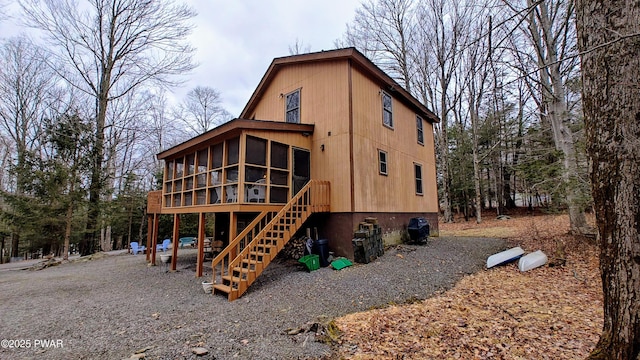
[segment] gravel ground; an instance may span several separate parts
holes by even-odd
[[[436,238],[421,246],[404,245],[387,249],[384,256],[369,264],[349,267],[339,271],[325,268],[309,273],[294,261],[273,262],[240,299],[230,303],[223,295],[212,296],[204,293],[200,281],[210,278],[210,271],[201,279],[195,278],[195,250],[179,249],[178,272],[166,272],[164,266],[147,267],[144,256],[127,254],[111,255],[84,262],[78,261],[38,271],[20,270],[0,271],[0,339],[22,340],[21,345],[29,348],[8,348],[5,341],[0,349],[0,359],[125,359],[140,351],[146,359],[315,359],[331,356],[331,347],[315,340],[315,334],[310,331],[288,336],[289,329],[308,329],[311,323],[326,323],[337,316],[412,299],[424,299],[439,291],[449,289],[461,276],[482,270],[487,256],[503,249],[506,245],[502,240],[466,238]],[[199,346],[209,350],[205,356],[196,356],[191,349]],[[44,339],[53,340],[54,346],[43,343]]]

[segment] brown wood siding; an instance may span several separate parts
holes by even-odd
[[[312,140],[311,155],[311,175],[312,179],[327,180],[331,182],[331,211],[350,211],[351,206],[350,202],[349,151],[349,107],[348,64],[346,59],[342,60],[292,65],[280,70],[271,83],[269,83],[261,99],[250,117],[260,120],[284,121],[285,95],[297,89],[301,89],[301,124],[315,124]]]
[[[435,160],[433,142],[433,127],[429,122],[423,121],[424,139],[424,146],[417,144],[416,113],[400,102],[389,89],[383,89],[355,68],[352,75],[353,87],[354,150],[354,178],[355,212],[437,212],[438,206],[435,172]],[[393,98],[393,130],[383,125],[381,90],[383,90]],[[415,188],[414,163],[422,164],[423,195],[416,195]],[[387,152],[387,175],[379,175],[378,149]]]

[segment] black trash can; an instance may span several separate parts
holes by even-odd
[[[408,231],[410,238],[413,243],[425,243],[429,235],[429,223],[425,218],[419,217],[409,219]]]
[[[329,254],[328,239],[319,239],[313,242],[312,253],[318,255],[321,267],[325,267],[329,265],[329,260],[328,262]]]

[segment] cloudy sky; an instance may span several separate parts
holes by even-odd
[[[289,46],[293,46],[297,40],[315,51],[333,49],[335,40],[341,37],[346,29],[346,24],[352,21],[361,0],[186,0],[199,14],[194,20],[196,28],[190,38],[192,44],[197,48],[196,59],[199,66],[190,77],[190,81],[182,88],[175,91],[175,97],[180,100],[188,90],[196,86],[207,86],[215,88],[221,92],[224,106],[234,117],[239,115],[273,58],[289,55]],[[21,30],[9,20],[0,23],[0,37],[15,35]]]

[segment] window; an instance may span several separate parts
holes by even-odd
[[[423,121],[421,117],[420,116],[416,116],[417,136],[417,140],[418,144],[424,145],[424,138],[423,125]]]
[[[237,164],[239,160],[239,138],[232,138],[234,139],[227,140],[227,164],[225,165],[230,165]]]
[[[392,105],[392,99],[390,95],[385,92],[382,92],[383,117],[383,124],[389,128],[393,128]]]
[[[285,112],[286,122],[291,123],[300,123],[300,89],[286,95],[285,100]]]
[[[287,145],[275,142],[271,142],[271,167],[282,169],[288,169],[288,164],[289,146]]]
[[[423,194],[423,190],[422,169],[422,165],[415,163],[414,164],[415,178],[416,194],[421,195]]]
[[[386,151],[378,150],[379,158],[379,173],[382,175],[387,175],[387,155]]]
[[[247,136],[246,141],[246,151],[245,162],[251,164],[266,166],[266,158],[267,140],[251,136]]]

